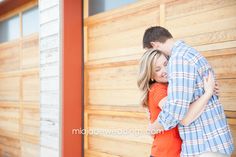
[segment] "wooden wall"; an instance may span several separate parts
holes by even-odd
[[[0,156],[39,156],[39,137],[40,133],[39,112],[39,94],[40,90],[39,83],[39,63],[38,40],[38,36],[37,34],[18,40],[1,44],[0,45],[0,91]]]
[[[200,51],[208,60],[215,70],[221,91],[220,98],[222,102],[236,143],[236,73],[236,0],[175,0],[158,1],[156,0],[141,0],[133,4],[117,9],[92,16],[86,17],[86,9],[88,4],[85,1],[85,23],[84,27],[85,41],[85,110],[84,119],[85,129],[136,129],[145,131],[147,126],[147,119],[143,108],[138,105],[139,99],[139,92],[136,83],[138,68],[138,60],[144,51],[142,48],[142,39],[145,29],[151,26],[161,25],[169,29],[175,38],[182,39]],[[84,135],[85,157],[102,156],[116,157],[121,156],[129,157],[134,156],[142,157],[150,155],[151,139],[148,135],[142,135],[135,137],[131,135],[115,135],[100,134],[96,135]],[[236,150],[233,155],[236,156]]]
[[[40,143],[39,139],[40,135],[40,125],[39,98],[40,89],[39,78],[39,46],[38,33],[36,33],[26,37],[20,37],[19,39],[3,43],[0,44],[0,156],[7,157],[33,157],[31,156],[38,157],[40,154]],[[6,14],[0,16],[0,21],[29,8],[38,4],[35,0],[31,2]],[[19,29],[23,29],[19,25]]]

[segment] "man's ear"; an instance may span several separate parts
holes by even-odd
[[[153,48],[157,49],[159,46],[158,42],[150,42],[150,43],[152,47]]]

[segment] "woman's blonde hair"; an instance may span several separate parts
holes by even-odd
[[[143,55],[140,60],[139,67],[139,73],[138,75],[137,84],[142,93],[141,100],[140,99],[140,104],[144,107],[148,107],[148,93],[152,84],[155,83],[155,80],[151,80],[153,76],[154,68],[154,61],[160,57],[161,53],[161,52],[155,49],[148,49]]]

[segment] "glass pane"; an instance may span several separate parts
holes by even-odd
[[[37,32],[39,32],[39,14],[38,7],[35,7],[31,9],[24,12],[22,16],[23,30],[23,36],[24,36]]]
[[[116,8],[132,3],[137,1],[139,0],[89,0],[89,16],[102,12],[103,12]]]
[[[20,31],[19,16],[17,15],[18,16],[11,17],[11,18],[4,21],[0,22],[0,43],[8,41],[19,38],[20,36]]]

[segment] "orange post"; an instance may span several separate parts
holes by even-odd
[[[72,129],[78,129],[82,128],[83,112],[82,98],[83,84],[82,85],[83,77],[83,64],[82,33],[83,35],[82,26],[82,0],[63,0],[63,17],[64,15],[63,24],[63,39],[62,37],[63,45],[63,103],[62,114],[63,118],[62,129],[63,129],[62,136],[62,157],[83,157],[83,148],[82,135],[72,135]]]

